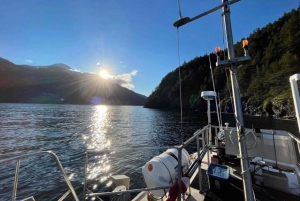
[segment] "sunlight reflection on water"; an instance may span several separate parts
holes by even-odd
[[[83,134],[83,138],[84,142],[86,145],[87,149],[100,150],[107,148],[111,146],[111,144],[110,140],[106,138],[107,129],[110,125],[111,126],[110,122],[108,118],[108,107],[104,105],[99,105],[94,108],[95,109],[93,114],[91,118],[91,125],[89,125],[90,130],[91,134]]]
[[[110,107],[103,105],[99,105],[94,107],[94,111],[91,117],[90,125],[88,126],[90,130],[90,134],[83,134],[83,140],[85,144],[87,149],[96,150],[101,150],[106,148],[110,148],[111,144],[110,140],[107,136],[107,129],[112,125],[109,119]],[[111,175],[110,171],[110,167],[111,169],[109,157],[105,154],[97,155],[89,158],[87,168],[87,178],[88,182],[93,190],[97,189],[104,186],[109,187],[113,183],[108,179]]]

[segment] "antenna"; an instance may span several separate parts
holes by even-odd
[[[212,144],[212,139],[211,122],[211,116],[210,105],[210,101],[216,99],[216,92],[214,91],[202,91],[201,93],[201,97],[206,100],[207,100],[207,114],[208,120],[209,132],[208,141],[209,139],[208,144],[210,148]],[[209,152],[207,152],[208,162],[210,161]]]
[[[178,2],[178,7],[179,15],[179,19],[182,19],[182,17],[180,5],[180,0],[176,1]]]

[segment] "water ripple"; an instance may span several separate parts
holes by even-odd
[[[85,149],[91,149],[99,150],[112,147],[120,149],[134,147],[174,145],[180,142],[178,135],[179,125],[173,113],[164,111],[146,109],[141,107],[121,106],[94,106],[60,105],[6,104],[0,104],[0,116],[5,116],[0,123],[0,149],[1,159],[27,153],[33,153],[44,150],[52,150],[59,156],[65,171],[80,195],[82,195],[84,171]],[[96,192],[111,190],[110,176],[116,174],[125,174],[131,177],[131,188],[145,187],[141,173],[141,167],[155,155],[159,154],[159,151],[144,151],[122,152],[94,155],[88,159],[87,182],[88,188]],[[58,169],[52,159],[47,156],[41,156],[21,161],[21,168],[18,189],[18,199],[33,195],[38,200],[57,200],[67,189]],[[14,162],[0,168],[0,197],[6,200],[10,199],[15,166]],[[42,193],[44,190],[48,194]]]

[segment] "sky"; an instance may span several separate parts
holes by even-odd
[[[179,58],[181,64],[195,58],[213,52],[216,46],[223,47],[222,32],[221,10],[215,12],[184,26],[179,29],[180,58],[178,55],[178,42],[177,31],[172,24],[179,19],[177,0],[1,0],[0,13],[0,57],[7,59],[16,64],[24,64],[38,66],[50,65],[56,63],[64,63],[77,70],[87,72],[100,73],[103,69],[107,72],[106,77],[120,81],[123,86],[143,95],[149,96],[159,84],[164,76],[179,66]],[[243,0],[231,6],[231,17],[234,42],[239,41],[250,34],[255,30],[275,21],[285,13],[293,9],[297,9],[300,4],[300,0]],[[182,17],[193,17],[221,4],[221,0],[180,0]]]

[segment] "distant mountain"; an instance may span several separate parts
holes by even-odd
[[[41,66],[17,65],[5,59],[0,58],[0,102],[5,103],[51,103],[74,104],[106,104],[129,105],[143,105],[147,97],[136,93],[130,90],[108,80],[106,80],[95,74],[79,72],[64,64],[55,64],[48,66]]]
[[[289,76],[300,72],[300,7],[285,14],[273,23],[269,23],[266,27],[254,30],[248,37],[249,45],[249,52],[252,60],[238,69],[238,73],[239,89],[241,93],[242,103],[244,113],[252,115],[256,114],[263,115],[273,115],[279,117],[290,117],[294,116],[294,108],[292,96],[290,88]],[[201,97],[201,92],[207,90],[213,90],[209,62],[209,55],[203,55],[181,65],[182,102],[184,108],[193,111],[206,111],[206,103]],[[176,108],[180,107],[179,88],[180,84],[178,79],[179,67],[167,74],[146,101],[145,107],[154,108]],[[230,94],[231,85],[230,81],[226,77],[230,75],[222,68],[215,66],[216,60],[215,54],[211,53],[212,66],[214,75],[216,90],[219,94],[221,98],[222,111],[233,112]],[[243,56],[242,41],[235,43],[234,49],[237,57]],[[224,58],[224,53],[222,50],[220,58]]]

